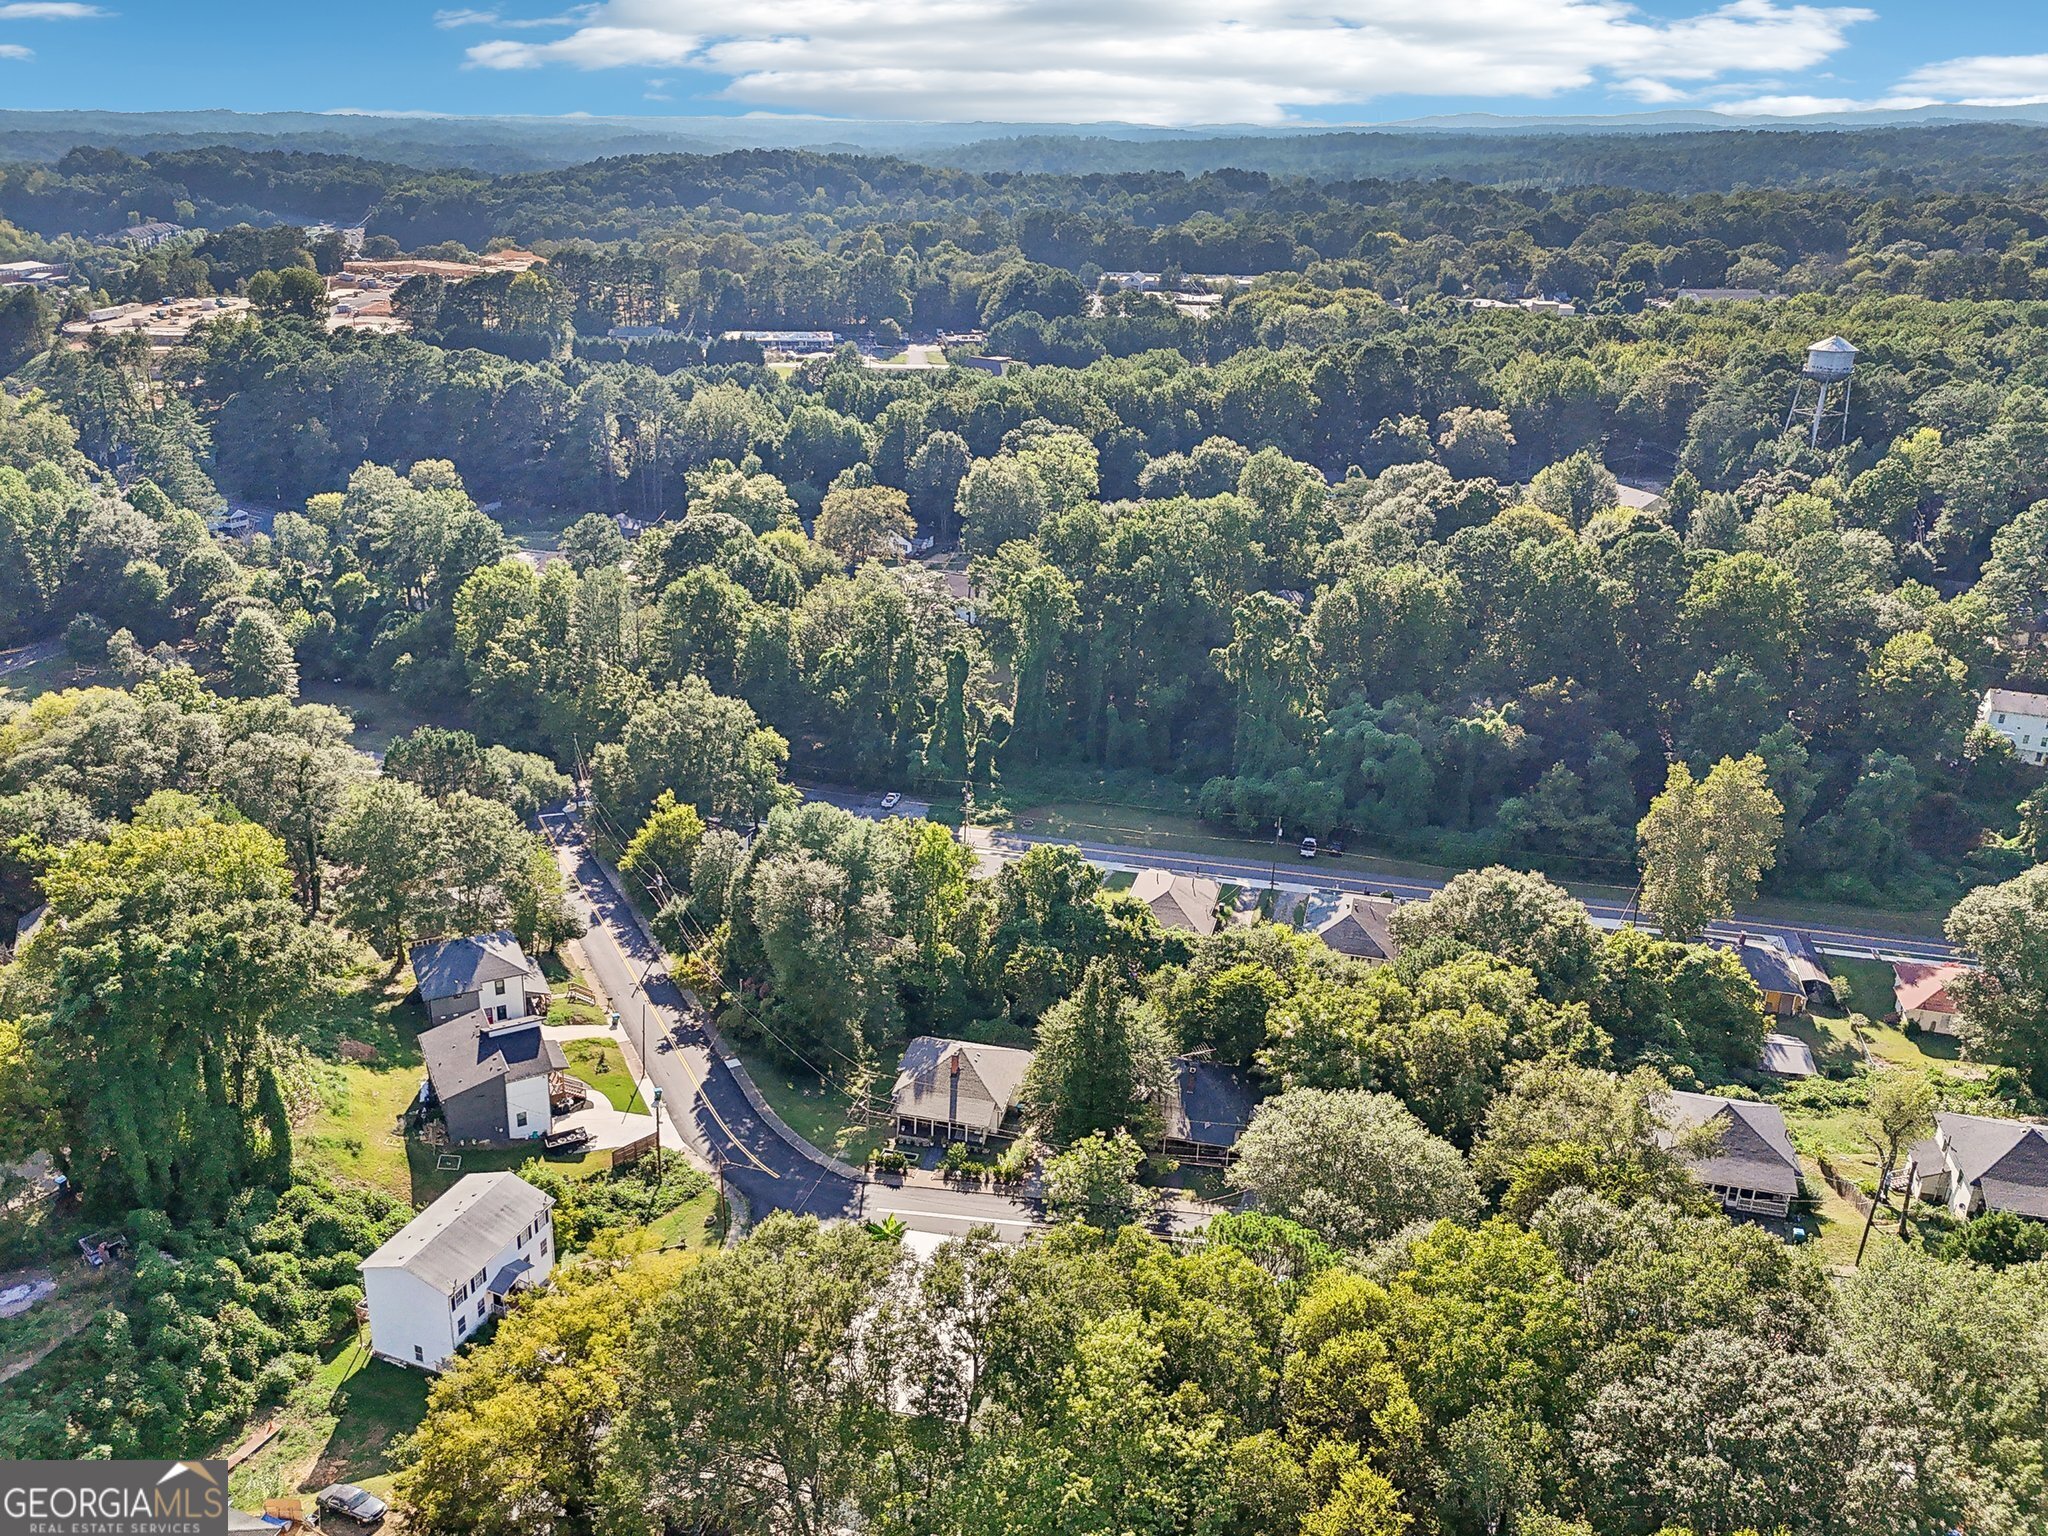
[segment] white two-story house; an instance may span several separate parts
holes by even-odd
[[[1978,723],[2011,741],[2018,756],[2024,761],[2036,765],[2048,763],[2048,695],[2025,692],[2013,689],[1994,688],[1987,691],[1978,711]]]
[[[360,1264],[373,1353],[391,1363],[440,1371],[464,1341],[496,1313],[515,1290],[543,1283],[554,1267],[553,1199],[511,1172],[466,1175]]]

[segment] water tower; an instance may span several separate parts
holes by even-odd
[[[1837,442],[1846,442],[1852,375],[1857,349],[1838,334],[1809,346],[1807,360],[1795,387],[1784,430],[1790,430],[1796,421],[1809,421],[1811,446],[1819,448],[1825,436],[1832,435]]]

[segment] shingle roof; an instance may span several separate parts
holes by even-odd
[[[1760,990],[1796,996],[1804,994],[1804,985],[1786,949],[1775,941],[1748,935],[1742,935],[1726,945],[1737,957]]]
[[[400,1268],[446,1293],[489,1265],[528,1223],[554,1203],[551,1198],[510,1171],[466,1175],[363,1261],[362,1268]]]
[[[1956,963],[1932,963],[1912,961],[1898,961],[1893,963],[1897,1006],[1901,1013],[1920,1011],[1956,1013],[1959,1006],[1948,989],[1951,983],[1968,973],[1969,967]]]
[[[1165,1139],[1225,1150],[1233,1146],[1251,1119],[1255,1099],[1249,1082],[1242,1072],[1213,1062],[1182,1057],[1174,1061],[1174,1077],[1167,1092],[1163,1115]]]
[[[1797,1193],[1801,1166],[1777,1106],[1713,1095],[1676,1091],[1669,1095],[1666,1108],[1674,1132],[1708,1124],[1720,1125],[1720,1140],[1711,1153],[1692,1162],[1693,1173],[1707,1183],[1789,1196]]]
[[[544,1038],[538,1020],[507,1028],[478,1011],[461,1015],[422,1033],[418,1039],[436,1095],[444,1101],[490,1080],[516,1081],[567,1068],[566,1057],[559,1043]]]
[[[892,1110],[897,1117],[949,1123],[991,1134],[999,1130],[1018,1097],[1032,1057],[1031,1051],[925,1036],[913,1038],[906,1046],[892,1093]]]
[[[1993,688],[1986,691],[1982,707],[1984,712],[2002,711],[2030,715],[2048,715],[2048,695],[2015,689]]]
[[[1216,906],[1220,899],[1221,887],[1216,881],[1154,868],[1139,872],[1130,888],[1131,894],[1151,908],[1161,925],[1207,935],[1217,930]]]
[[[1389,898],[1354,894],[1348,894],[1341,898],[1335,913],[1315,930],[1318,938],[1338,953],[1369,960],[1390,960],[1398,958],[1402,948],[1392,931],[1390,920],[1398,904]]]
[[[1780,1076],[1804,1078],[1816,1076],[1816,1067],[1810,1048],[1805,1042],[1794,1036],[1773,1032],[1765,1035],[1760,1065],[1763,1070]]]
[[[1938,1138],[1945,1142],[1961,1182],[1981,1188],[1987,1208],[2031,1215],[2048,1215],[2048,1129],[2032,1123],[1944,1112],[1936,1116]]]
[[[432,1002],[477,991],[483,983],[527,976],[534,968],[511,932],[503,930],[488,934],[414,945],[409,956],[422,1000]]]

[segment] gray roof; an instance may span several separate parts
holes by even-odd
[[[1218,928],[1216,909],[1221,893],[1220,884],[1214,880],[1154,868],[1139,871],[1129,892],[1149,907],[1162,925],[1209,936]]]
[[[475,992],[486,982],[524,977],[536,970],[510,931],[500,930],[493,933],[420,944],[412,947],[409,957],[422,999],[431,1002]]]
[[[1765,1035],[1760,1065],[1764,1071],[1784,1077],[1806,1078],[1816,1076],[1816,1066],[1810,1049],[1806,1043],[1794,1036],[1773,1032]]]
[[[545,1038],[538,1020],[527,1020],[512,1026],[503,1025],[477,1010],[457,1017],[422,1033],[418,1040],[436,1095],[445,1101],[491,1080],[519,1081],[551,1071],[566,1070],[567,1060],[559,1043]]]
[[[1033,1054],[1026,1050],[924,1036],[912,1039],[906,1046],[892,1093],[892,1110],[897,1117],[948,1123],[988,1133],[998,1132],[1018,1097]]]
[[[1936,1115],[1937,1139],[1944,1143],[1962,1183],[1981,1188],[1987,1208],[2048,1217],[2048,1129],[2032,1123],[1953,1113]]]
[[[1803,995],[1804,985],[1786,949],[1774,940],[1744,935],[1725,946],[1734,953],[1760,990],[1796,996]]]
[[[1174,1075],[1164,1101],[1164,1139],[1210,1148],[1227,1149],[1233,1147],[1252,1117],[1255,1100],[1249,1081],[1241,1071],[1209,1061],[1183,1057],[1174,1059]]]
[[[446,1293],[487,1267],[524,1227],[554,1204],[551,1198],[510,1171],[466,1175],[363,1261],[362,1268],[400,1268]]]
[[[1789,1196],[1797,1193],[1801,1165],[1776,1105],[1673,1090],[1666,1102],[1666,1113],[1674,1133],[1710,1123],[1720,1127],[1720,1141],[1710,1153],[1691,1162],[1694,1174],[1707,1183]]]
[[[1391,928],[1390,920],[1399,903],[1389,898],[1346,893],[1340,900],[1336,912],[1315,929],[1317,937],[1333,950],[1345,955],[1370,960],[1392,960],[1399,956],[1401,947]]]

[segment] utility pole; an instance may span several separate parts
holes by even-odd
[[[1875,1219],[1876,1212],[1889,1185],[1891,1168],[1888,1163],[1881,1172],[1861,1236],[1855,1260],[1855,1266],[1860,1268],[1861,1263]]]

